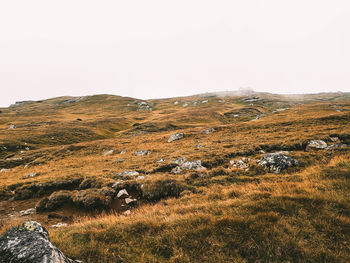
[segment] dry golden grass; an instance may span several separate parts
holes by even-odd
[[[343,142],[350,142],[350,95],[324,94],[304,98],[284,97],[260,94],[263,101],[250,105],[238,97],[210,98],[208,103],[193,106],[194,101],[200,102],[205,99],[198,96],[165,100],[152,100],[153,112],[138,111],[134,99],[109,96],[105,95],[87,98],[73,105],[59,104],[66,97],[15,108],[4,109],[0,121],[0,141],[11,149],[0,153],[3,159],[1,165],[9,164],[6,158],[23,158],[24,162],[0,174],[0,190],[21,183],[47,182],[69,178],[90,178],[101,181],[103,186],[113,182],[119,173],[128,170],[136,170],[148,176],[142,183],[152,184],[160,180],[173,179],[187,187],[179,198],[171,198],[155,203],[144,203],[127,216],[112,213],[92,214],[88,217],[76,217],[73,224],[66,228],[50,230],[52,241],[69,256],[89,262],[331,262],[350,262],[350,156],[348,148],[331,151],[304,151],[305,141],[312,139],[323,139],[330,142],[330,136],[339,136]],[[258,167],[255,162],[262,157],[261,149],[270,152],[286,150],[301,164],[280,174],[271,174]],[[196,172],[175,175],[168,172],[151,172],[156,168],[168,164],[180,157],[185,157],[189,160],[201,160],[208,169],[200,175]],[[260,119],[252,121],[256,116],[245,116],[241,118],[227,118],[223,113],[253,107],[264,114]],[[232,168],[228,161],[248,156],[251,160],[249,171]],[[16,217],[12,219],[5,216],[0,219],[1,232],[25,219]],[[170,143],[166,142],[171,134],[182,131],[186,138]],[[6,214],[10,212],[9,201],[0,203],[0,209]],[[139,157],[135,156],[136,150],[150,150],[152,154]],[[58,123],[33,126],[27,125],[44,121],[54,121]],[[206,136],[201,131],[214,127],[216,131]],[[38,173],[38,177],[22,179],[30,173]],[[115,152],[107,157],[101,155],[112,148]],[[33,215],[32,219],[43,220],[43,215]],[[10,124],[16,124],[18,128],[11,130],[7,129]],[[273,113],[279,107],[287,110]],[[156,163],[161,158],[165,159],[165,163]],[[183,103],[189,103],[189,107],[182,107]],[[43,224],[49,227],[49,222],[44,220]],[[127,153],[119,154],[123,149]]]

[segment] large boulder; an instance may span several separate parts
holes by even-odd
[[[5,233],[0,239],[0,263],[72,263],[79,262],[68,258],[57,248],[50,242],[48,231],[36,221],[27,221],[21,226],[12,228]]]
[[[311,140],[307,143],[306,148],[306,150],[319,150],[326,149],[327,147],[327,143],[325,141],[321,140]]]
[[[289,167],[295,166],[298,165],[298,161],[290,157],[284,155],[280,153],[269,153],[271,154],[266,154],[262,159],[258,161],[258,164],[268,169],[270,172],[279,173]]]

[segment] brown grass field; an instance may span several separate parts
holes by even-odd
[[[146,101],[154,110],[141,109],[137,104],[140,100],[109,95],[90,96],[79,99],[64,97],[37,102],[32,102],[0,109],[0,179],[0,233],[27,220],[36,220],[48,228],[52,242],[69,257],[87,262],[288,262],[350,262],[350,93],[334,93],[299,96],[283,96],[257,92],[258,101],[247,101],[251,96],[207,94],[189,97],[152,100]],[[65,204],[52,211],[41,211],[21,217],[20,211],[35,207],[39,202],[53,193],[63,190],[75,195],[83,193],[93,201],[105,199],[99,195],[118,180],[129,189],[138,200],[134,207],[125,207],[117,200],[109,207]],[[285,170],[279,174],[270,173],[256,163],[264,154],[287,150],[287,155],[298,160],[299,165]],[[190,161],[201,159],[204,171],[188,171],[178,174],[172,173],[173,161],[184,156]],[[305,145],[310,139],[322,139],[329,145],[341,143],[349,147],[326,150],[306,150]],[[250,159],[246,168],[232,167],[230,160]],[[78,180],[78,185],[43,187],[54,182],[64,182]],[[176,132],[183,132],[185,138],[168,143],[168,138]],[[142,178],[119,175],[125,171],[137,171]],[[136,156],[135,151],[150,150],[150,155]],[[69,225],[57,229],[51,226],[62,221]],[[214,132],[205,135],[203,130],[214,128]],[[110,149],[112,154],[103,156]]]

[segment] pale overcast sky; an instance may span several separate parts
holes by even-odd
[[[65,95],[112,94],[142,98],[171,97],[213,91],[235,90],[241,87],[250,87],[258,91],[266,91],[278,93],[299,93],[329,91],[350,91],[350,0],[191,0],[131,0],[127,1],[113,0],[59,0],[2,0],[0,6],[0,106],[6,106],[18,100],[41,99]]]

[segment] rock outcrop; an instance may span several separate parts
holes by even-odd
[[[295,166],[298,165],[298,161],[292,158],[279,153],[269,153],[271,154],[266,154],[262,159],[258,161],[258,164],[268,169],[270,172],[279,173],[289,167]]]
[[[12,228],[5,233],[0,239],[0,263],[72,263],[79,262],[68,258],[57,248],[50,242],[48,231],[36,221],[27,221],[21,226]]]

